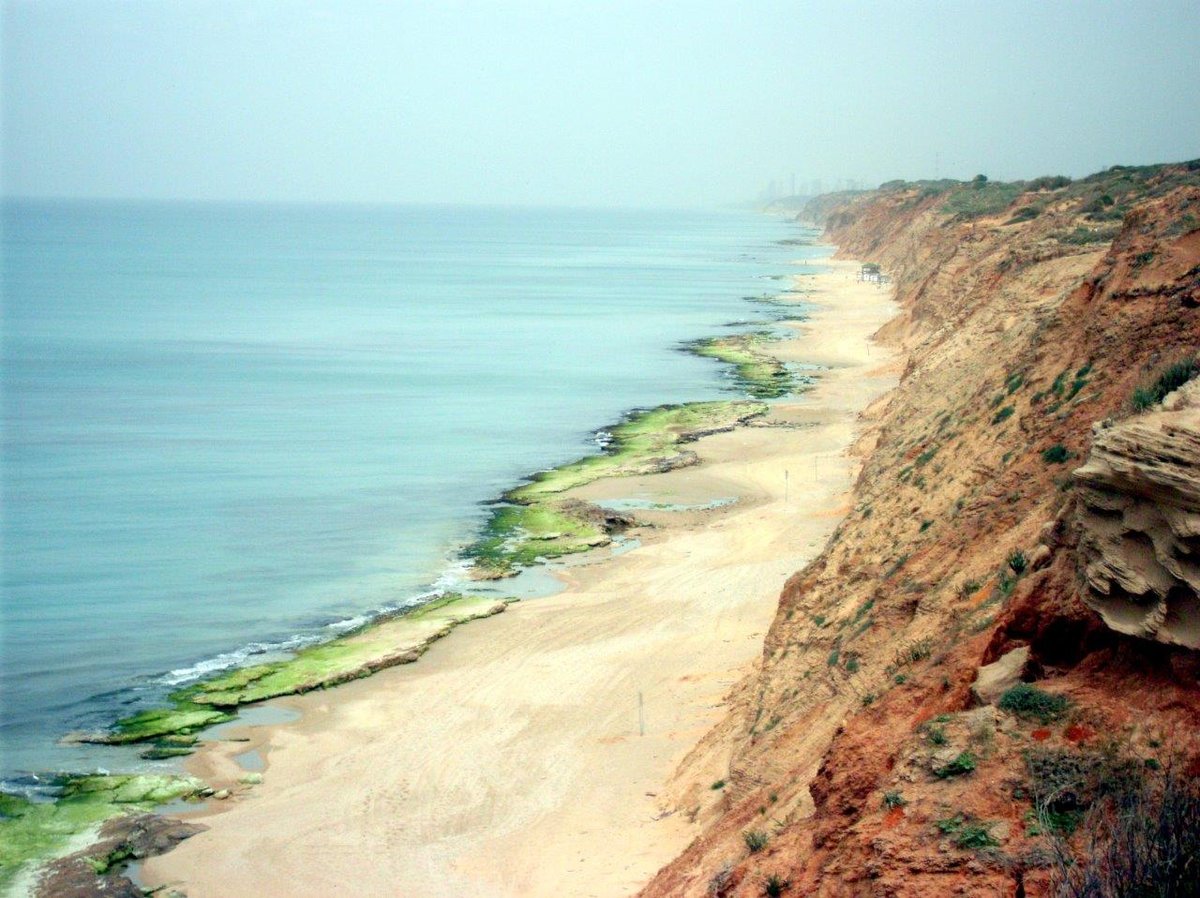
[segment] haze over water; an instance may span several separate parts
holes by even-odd
[[[481,505],[530,472],[597,450],[590,434],[632,407],[731,396],[718,364],[678,352],[679,342],[719,332],[733,319],[765,319],[769,312],[743,298],[783,289],[775,279],[819,249],[779,244],[800,231],[779,219],[752,214],[425,207],[9,202],[4,205],[4,612],[0,674],[5,713],[0,729],[3,773],[103,763],[113,749],[54,748],[54,740],[69,730],[99,726],[204,669],[244,659],[251,651],[329,634],[328,625],[411,600],[431,587],[486,515]]]

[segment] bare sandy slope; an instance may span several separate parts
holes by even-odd
[[[212,828],[144,866],[146,885],[178,884],[191,898],[374,896],[613,896],[631,893],[687,845],[696,832],[686,809],[667,807],[664,786],[682,757],[717,720],[725,691],[756,662],[784,580],[814,555],[838,521],[855,466],[846,452],[860,426],[857,414],[894,382],[884,351],[866,340],[894,311],[887,292],[854,282],[851,263],[832,263],[832,273],[801,281],[822,307],[795,341],[778,346],[783,357],[831,365],[814,391],[768,415],[769,423],[707,438],[696,445],[704,464],[659,476],[599,482],[579,491],[586,497],[624,497],[686,503],[737,495],[742,501],[724,510],[651,514],[660,526],[641,531],[642,547],[618,557],[565,569],[569,589],[553,597],[520,603],[498,617],[464,627],[433,647],[420,662],[325,692],[285,701],[304,715],[296,724],[254,729],[252,737],[266,760],[265,781],[195,817]],[[238,778],[230,757],[248,745],[230,742],[197,756],[196,769],[219,782]]]

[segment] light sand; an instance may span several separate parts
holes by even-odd
[[[742,499],[724,510],[651,514],[660,527],[644,529],[640,548],[616,558],[564,568],[568,589],[552,597],[518,603],[501,616],[460,628],[418,661],[327,692],[280,701],[304,714],[299,722],[249,731],[267,764],[264,782],[192,818],[212,828],[142,868],[146,885],[179,884],[191,898],[302,898],[306,896],[612,896],[630,894],[687,845],[697,831],[687,812],[667,806],[665,786],[681,759],[719,718],[725,692],[756,662],[784,580],[816,554],[838,520],[856,465],[847,452],[861,426],[858,413],[896,381],[886,352],[866,340],[894,311],[889,292],[854,281],[855,263],[834,262],[830,274],[802,279],[821,307],[795,340],[778,346],[781,357],[831,365],[812,392],[769,413],[767,421],[791,426],[753,426],[695,443],[704,464],[668,474],[591,483],[579,495],[689,503],[733,495]],[[238,777],[232,756],[249,748],[244,742],[216,746],[198,756],[193,769],[218,780]]]

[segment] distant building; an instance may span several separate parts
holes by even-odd
[[[881,267],[878,263],[864,263],[861,267],[856,279],[861,282],[873,283],[881,285],[890,283],[890,277],[882,272]]]

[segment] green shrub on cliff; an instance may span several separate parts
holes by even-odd
[[[1077,226],[1073,231],[1056,234],[1058,240],[1062,243],[1070,245],[1085,245],[1095,243],[1107,243],[1112,241],[1119,231],[1119,227],[1114,226],[1101,228],[1089,228],[1082,226]]]
[[[1188,358],[1169,363],[1152,382],[1135,390],[1131,398],[1132,407],[1138,411],[1143,411],[1161,402],[1167,395],[1185,384],[1200,374],[1200,365],[1195,358]]]
[[[888,809],[892,809],[905,806],[908,802],[899,791],[889,791],[884,793],[882,802],[882,806]]]
[[[1012,406],[1005,406],[994,415],[992,419],[992,424],[996,425],[1004,422],[1015,412],[1015,408]]]
[[[1058,176],[1046,176],[1035,178],[1026,185],[1028,191],[1035,192],[1057,190],[1069,186],[1072,182],[1072,178],[1060,175]]]
[[[998,704],[1000,709],[1012,713],[1021,718],[1032,719],[1045,724],[1061,719],[1071,704],[1065,696],[1049,693],[1028,684],[1020,683],[1003,693]]]
[[[964,185],[951,193],[941,208],[944,212],[960,219],[970,219],[1000,214],[1010,207],[1024,190],[1019,184],[981,181],[975,180],[969,187]]]
[[[1194,779],[1171,768],[1164,775],[1126,784],[1124,788],[1106,789],[1091,802],[1080,802],[1071,814],[1086,832],[1083,854],[1076,854],[1067,838],[1055,830],[1051,843],[1055,872],[1053,884],[1057,894],[1079,898],[1124,898],[1128,896],[1183,897],[1200,895],[1200,880],[1195,861],[1200,854],[1200,791]]]
[[[1056,444],[1055,445],[1043,451],[1042,456],[1043,461],[1048,464],[1059,464],[1063,463],[1069,459],[1071,454],[1063,444]]]
[[[1011,224],[1020,223],[1032,220],[1038,217],[1043,210],[1040,206],[1034,205],[1030,205],[1019,208],[1015,211],[1007,223]]]
[[[954,844],[959,848],[971,850],[976,850],[998,846],[999,843],[990,832],[991,824],[973,822],[964,825],[954,838]]]
[[[976,768],[977,764],[975,756],[970,751],[964,751],[944,766],[937,768],[934,772],[938,778],[945,779],[965,775],[973,772]]]
[[[752,853],[756,853],[766,846],[769,840],[768,834],[761,830],[749,830],[742,833],[743,840],[748,850]]]

